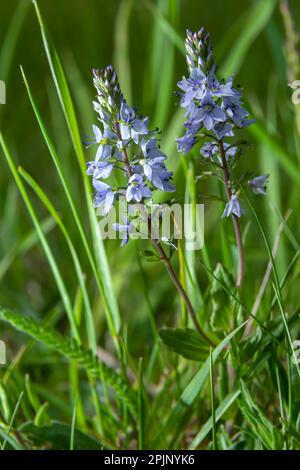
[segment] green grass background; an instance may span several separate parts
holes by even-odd
[[[7,105],[0,105],[0,126],[2,137],[0,161],[0,305],[26,318],[30,316],[50,324],[66,338],[70,336],[67,309],[75,315],[82,347],[100,347],[99,355],[114,371],[118,369],[124,383],[115,396],[110,390],[109,373],[84,374],[72,355],[64,354],[71,362],[61,358],[59,348],[49,349],[49,342],[36,343],[1,321],[0,337],[7,342],[8,366],[0,368],[0,428],[4,446],[82,448],[94,445],[125,448],[178,447],[201,446],[205,448],[298,448],[299,394],[297,368],[291,364],[290,339],[298,339],[299,275],[300,133],[298,108],[292,104],[288,80],[300,78],[299,47],[294,62],[285,48],[288,40],[278,2],[274,0],[213,0],[123,0],[119,1],[85,0],[40,0],[39,7],[63,67],[74,105],[78,126],[74,124],[71,106],[64,93],[65,115],[57,91],[62,90],[62,82],[55,86],[34,8],[29,0],[13,0],[0,3],[0,79],[6,81]],[[133,242],[121,250],[118,241],[106,241],[107,267],[103,247],[92,244],[92,225],[85,197],[87,185],[78,163],[92,158],[93,150],[80,150],[77,138],[90,133],[95,117],[91,103],[94,93],[91,70],[112,63],[118,71],[121,86],[128,101],[162,130],[162,147],[169,157],[169,166],[174,172],[180,201],[190,200],[194,193],[198,202],[205,202],[205,249],[186,259],[196,282],[185,279],[203,325],[207,328],[212,314],[210,291],[214,282],[208,272],[220,261],[234,276],[236,254],[230,221],[221,221],[222,204],[205,199],[203,195],[218,194],[220,188],[211,180],[200,180],[194,188],[192,174],[199,175],[202,168],[196,153],[188,157],[186,166],[176,151],[175,138],[183,134],[183,117],[176,104],[176,82],[185,74],[184,37],[186,28],[196,30],[203,26],[210,31],[221,76],[233,73],[243,88],[247,105],[257,122],[242,135],[251,143],[241,160],[241,170],[271,173],[268,194],[263,198],[251,198],[256,214],[244,200],[245,214],[242,220],[246,261],[245,279],[239,304],[232,296],[220,301],[221,309],[230,317],[227,335],[250,315],[270,257],[257,217],[262,221],[265,235],[271,246],[284,217],[289,216],[281,231],[272,274],[258,312],[258,317],[279,338],[277,342],[254,322],[252,340],[243,341],[240,330],[230,353],[222,354],[213,368],[214,360],[189,361],[169,351],[159,338],[158,330],[163,327],[185,326],[185,310],[160,263],[146,261],[140,254],[146,245]],[[63,188],[34,114],[21,73],[20,64],[54,146],[95,264],[93,270]],[[41,202],[20,175],[13,178],[4,154],[34,177],[33,188],[41,187],[53,205],[51,217],[44,194]],[[34,227],[19,192],[23,184],[37,219]],[[296,31],[300,26],[299,10],[296,0],[290,0],[290,10]],[[78,256],[82,273],[81,283],[74,267],[74,251]],[[132,413],[123,400],[132,393],[135,405]],[[60,278],[52,276],[53,261],[60,271]],[[209,386],[209,373],[215,377],[215,389]],[[100,442],[85,441],[87,434]],[[290,331],[285,316],[294,323]],[[55,61],[55,54],[50,49],[50,61]],[[81,286],[86,285],[87,303]],[[79,361],[85,371],[89,370],[85,362]],[[18,439],[17,429],[26,437]],[[176,259],[173,265],[182,270]]]

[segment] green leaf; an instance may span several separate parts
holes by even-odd
[[[9,395],[3,383],[0,382],[0,402],[1,412],[6,422],[8,422],[10,419],[12,412],[9,396]]]
[[[118,350],[119,352],[119,345],[117,341],[117,336],[120,330],[121,322],[118,306],[114,293],[113,284],[104,246],[103,241],[98,235],[98,229],[97,220],[91,197],[91,191],[89,179],[86,173],[86,165],[85,156],[82,147],[82,141],[71,95],[63,68],[60,59],[49,34],[36,1],[33,2],[40,27],[45,51],[55,86],[66,121],[82,175],[91,227],[92,229],[95,248],[95,252],[97,259],[97,266],[99,274],[96,279],[100,281],[100,287],[104,302],[106,306],[107,320]],[[49,148],[52,158],[53,153]]]
[[[69,450],[70,446],[70,441],[71,427],[68,425],[54,420],[51,425],[43,426],[37,426],[32,422],[27,422],[20,426],[18,430],[37,446],[40,446],[44,448],[56,450]],[[78,430],[74,430],[74,450],[101,450],[105,449],[104,445],[99,441]]]
[[[186,358],[198,361],[202,361],[206,360],[209,354],[209,346],[205,343],[203,341],[198,333],[194,330],[188,328],[184,329],[179,329],[165,328],[160,330],[159,334],[163,341],[169,348]]]

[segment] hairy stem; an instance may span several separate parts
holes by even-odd
[[[244,253],[240,226],[239,219],[236,215],[232,213],[232,218],[234,229],[236,241],[238,252],[238,268],[236,285],[239,289],[242,284],[244,272]],[[229,169],[227,164],[226,155],[223,143],[223,140],[218,141],[222,163],[222,167],[224,178],[224,182],[227,195],[229,202],[232,196],[232,191],[230,183],[230,176]]]

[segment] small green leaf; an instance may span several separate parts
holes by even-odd
[[[50,403],[46,402],[42,404],[38,410],[34,419],[34,424],[38,426],[49,424],[50,419],[49,418],[47,413],[49,405],[49,404]]]
[[[166,345],[177,353],[181,355],[186,358],[198,361],[202,361],[206,360],[209,354],[209,346],[201,340],[202,339],[197,332],[189,328],[185,329],[178,329],[164,328],[159,332],[160,336],[165,344]]]

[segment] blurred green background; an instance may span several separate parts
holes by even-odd
[[[271,174],[268,197],[255,200],[264,221],[269,237],[273,241],[282,216],[292,207],[293,212],[289,220],[292,232],[283,236],[276,256],[280,273],[284,272],[297,244],[299,233],[300,171],[299,132],[296,107],[291,103],[291,90],[287,84],[299,67],[286,47],[286,42],[293,46],[293,38],[285,29],[279,1],[273,0],[211,0],[161,0],[155,1],[133,0],[112,1],[96,0],[40,0],[39,5],[64,67],[74,100],[82,134],[90,134],[95,117],[91,103],[94,93],[91,70],[113,63],[117,69],[121,85],[130,104],[138,106],[140,112],[150,116],[152,126],[159,126],[163,133],[162,146],[169,156],[169,167],[176,172],[176,184],[183,199],[184,181],[180,158],[176,151],[175,138],[183,133],[183,119],[176,104],[176,83],[186,72],[183,43],[186,28],[196,30],[203,26],[210,31],[221,75],[234,73],[244,90],[248,107],[258,123],[244,133],[251,144],[241,162],[243,169]],[[7,104],[0,107],[1,130],[9,144],[15,160],[33,175],[42,186],[58,210],[76,243],[77,233],[53,166],[30,105],[19,67],[21,63],[62,161],[83,218],[87,222],[83,201],[83,184],[65,122],[57,98],[42,44],[38,23],[31,2],[23,0],[0,1],[1,30],[0,35],[0,78],[7,83]],[[60,302],[56,286],[43,253],[35,237],[30,220],[3,157],[0,161],[0,304],[28,314],[33,312],[41,317]],[[154,312],[158,325],[173,324],[175,307],[178,301],[163,269],[158,263],[142,263],[142,273],[138,259],[140,247],[134,242],[121,250],[118,241],[106,243],[115,292],[119,300],[122,320],[136,339],[129,344],[134,355],[151,344],[150,329],[140,327],[146,325],[150,308]],[[220,259],[233,268],[222,246],[227,237],[232,240],[230,223],[220,221],[221,205],[202,198],[203,194],[217,193],[219,189],[213,182],[200,180],[197,187],[198,201],[206,204],[206,246],[213,269]],[[245,299],[252,299],[254,290],[258,289],[268,260],[263,243],[248,211],[243,220],[246,248],[246,280],[244,288]],[[40,204],[32,195],[40,220],[47,223],[48,237],[59,262],[69,292],[75,299],[77,287],[73,266],[63,240]],[[92,300],[100,339],[105,330],[103,310],[100,298],[95,294]],[[288,2],[296,29],[300,26],[300,13],[297,0]],[[202,293],[208,285],[207,274],[197,262],[197,274]],[[87,282],[91,293],[95,290],[94,281],[83,255],[82,263],[87,270]],[[195,159],[195,175],[200,174],[201,166]],[[295,289],[290,298],[293,303],[299,294]],[[87,161],[93,154],[93,150],[87,150]],[[80,254],[80,241],[77,246]]]

